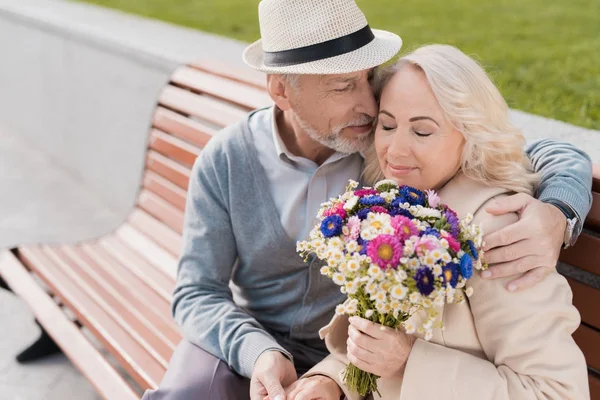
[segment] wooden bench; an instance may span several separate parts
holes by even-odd
[[[600,400],[600,165],[594,165],[593,204],[585,224],[585,230],[579,238],[575,246],[563,251],[560,258],[561,263],[568,264],[559,266],[559,271],[566,275],[573,291],[573,302],[580,312],[582,321],[581,325],[574,334],[574,338],[584,353],[588,364],[591,395],[592,400]]]
[[[126,221],[111,234],[96,240],[68,245],[47,245],[25,246],[0,255],[0,274],[20,297],[28,303],[40,323],[104,398],[124,400],[137,398],[144,389],[157,387],[166,370],[171,355],[181,336],[171,316],[170,303],[175,283],[176,263],[180,247],[187,187],[192,163],[203,147],[218,130],[243,118],[249,110],[269,105],[271,101],[265,91],[264,75],[236,71],[224,65],[194,64],[177,70],[160,96],[150,132],[146,167],[136,207]],[[568,277],[574,291],[574,302],[582,314],[583,323],[574,337],[585,352],[590,369],[590,383],[594,399],[600,400],[600,380],[597,373],[600,369],[600,314],[595,309],[600,303],[600,290]],[[600,166],[596,166],[594,189],[594,205],[587,222],[586,231],[574,248],[564,252],[561,260],[587,273],[600,275]],[[70,313],[85,329],[86,335],[72,319]]]
[[[112,400],[139,399],[143,390],[157,387],[164,374],[173,351],[182,337],[171,315],[170,304],[175,283],[177,257],[180,250],[187,187],[193,162],[209,139],[222,128],[243,119],[249,111],[272,103],[266,92],[264,75],[250,71],[238,71],[224,65],[196,64],[177,69],[160,95],[149,135],[146,165],[137,204],[125,222],[112,233],[99,239],[75,244],[22,246],[0,256],[0,274],[15,293],[28,303],[39,322],[64,352],[91,382],[102,397]],[[81,330],[73,320],[77,320],[85,329]]]

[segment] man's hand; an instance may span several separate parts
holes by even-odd
[[[250,386],[250,394],[251,400],[262,400],[267,396],[273,400],[286,400],[286,394],[284,388],[294,383],[297,379],[297,374],[293,363],[284,355],[278,351],[265,351],[258,359],[255,364]]]
[[[359,317],[354,316],[349,319],[350,325],[348,330],[347,353],[349,361],[361,370],[386,378],[403,375],[409,355],[416,340],[413,336],[407,334],[402,331],[380,325]]]
[[[320,375],[316,375],[307,378],[299,379],[286,389],[287,396],[287,400],[312,400],[316,399],[321,400],[339,400],[343,393],[341,389],[336,382],[327,376]]]
[[[511,291],[528,288],[542,281],[556,266],[563,243],[566,226],[566,217],[557,207],[542,202],[526,194],[517,194],[511,196],[498,199],[494,205],[486,208],[487,212],[496,215],[505,214],[511,212],[518,212],[520,219],[515,223],[484,237],[485,244],[484,248],[486,261],[490,264],[496,264],[480,275],[485,279],[495,279],[518,274],[524,274],[508,284],[507,289]]]

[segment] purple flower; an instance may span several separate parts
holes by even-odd
[[[365,208],[360,210],[356,213],[356,215],[357,217],[362,220],[366,219],[368,215],[371,210],[370,208]]]
[[[367,255],[367,250],[369,245],[369,241],[366,241],[360,237],[357,239],[357,243],[361,246],[361,251],[360,249],[359,254],[363,255]]]
[[[449,263],[441,269],[443,270],[442,274],[442,278],[445,285],[450,284],[452,288],[455,288],[457,284],[459,276],[459,266],[455,263]]]
[[[456,238],[459,236],[460,232],[460,222],[458,217],[456,213],[451,209],[447,207],[444,211],[444,214],[448,223],[450,226],[450,233]]]
[[[343,219],[338,215],[332,215],[327,217],[322,221],[320,229],[324,236],[328,238],[340,235],[342,232],[343,223]]]
[[[416,285],[420,293],[425,296],[429,296],[433,292],[434,288],[434,283],[435,283],[433,274],[431,270],[426,267],[421,267],[417,272],[414,278],[416,282]]]
[[[440,202],[440,198],[436,192],[432,190],[428,190],[426,191],[428,202],[429,207],[436,208],[437,208]]]
[[[410,212],[408,210],[400,208],[392,208],[389,210],[389,214],[392,216],[403,216],[412,219],[414,218]]]
[[[473,262],[471,256],[467,254],[465,254],[461,257],[460,262],[460,270],[461,274],[465,279],[469,279],[472,277],[473,273]]]

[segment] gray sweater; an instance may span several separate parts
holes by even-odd
[[[318,330],[330,321],[336,305],[345,299],[337,286],[319,272],[321,264],[313,259],[307,265],[296,252],[296,243],[286,235],[269,192],[267,179],[252,142],[252,136],[246,120],[223,130],[211,140],[196,161],[192,171],[186,208],[183,244],[172,308],[174,316],[186,339],[226,362],[242,376],[251,377],[256,359],[265,351],[271,349],[280,351],[293,359],[299,372],[307,370],[327,355],[325,345],[318,338]],[[584,218],[591,204],[591,164],[586,155],[567,145],[543,140],[528,150],[537,170],[542,172],[541,192],[538,197],[555,198],[572,206]]]

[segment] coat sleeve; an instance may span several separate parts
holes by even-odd
[[[532,288],[514,293],[509,292],[504,288],[515,276],[494,280],[482,280],[477,272],[467,284],[473,287],[474,293],[469,301],[478,337],[487,359],[482,359],[464,352],[424,341],[419,339],[415,344],[407,362],[400,399],[404,400],[415,399],[431,400],[445,398],[451,399],[506,400],[550,399],[557,400],[585,400],[590,398],[585,358],[571,336],[580,323],[579,313],[572,304],[572,293],[565,278],[555,272]],[[485,204],[476,215],[475,220],[483,225],[484,232],[490,233],[516,221],[517,215],[492,216],[484,212]]]

